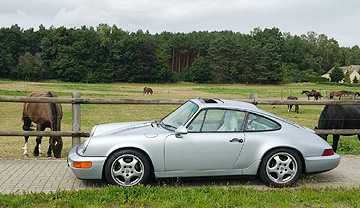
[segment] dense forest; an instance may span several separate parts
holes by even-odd
[[[310,77],[315,77],[323,74],[337,64],[342,66],[360,64],[360,49],[357,45],[352,47],[340,47],[336,39],[330,39],[324,34],[317,35],[314,31],[300,36],[282,32],[278,28],[264,29],[256,28],[248,34],[230,31],[179,33],[163,32],[159,34],[151,34],[147,31],[127,32],[116,26],[102,24],[95,28],[84,26],[80,28],[51,27],[47,29],[41,24],[37,31],[32,28],[24,30],[17,25],[0,29],[0,78],[16,80],[37,81],[49,79],[56,79],[68,82],[168,82],[186,81],[202,83],[258,83],[269,84],[308,81]]]

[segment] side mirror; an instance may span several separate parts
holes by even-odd
[[[182,138],[183,133],[184,134],[187,134],[188,132],[188,130],[182,125],[180,126],[175,130],[175,134],[176,138]]]

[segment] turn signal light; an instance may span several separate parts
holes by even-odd
[[[74,160],[73,165],[74,168],[79,168],[88,169],[92,167],[92,162],[75,162]]]
[[[323,156],[329,156],[334,155],[334,153],[333,149],[325,149],[322,155]]]

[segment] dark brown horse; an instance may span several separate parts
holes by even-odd
[[[330,99],[331,99],[335,96],[339,97],[339,101],[341,99],[341,95],[342,97],[345,93],[345,91],[334,91],[330,92]]]
[[[315,129],[360,129],[360,105],[327,105],[323,110],[319,118],[318,125]],[[333,138],[333,150],[336,152],[340,135],[335,135],[334,133]],[[326,141],[328,135],[318,135]],[[360,135],[357,136],[360,142]],[[345,136],[351,136],[349,135],[342,135]]]
[[[303,90],[301,94],[304,94],[304,92],[307,96],[309,101],[310,99],[310,97],[314,97],[314,100],[318,100],[320,97],[320,100],[322,96],[320,92],[318,92],[315,90],[307,91],[309,90]]]
[[[152,96],[153,92],[152,88],[148,87],[144,87],[143,93],[144,95],[148,95],[151,94]]]
[[[23,123],[24,121],[23,130],[25,131],[29,131],[33,130],[30,127],[33,121],[36,125],[36,131],[44,131],[47,127],[51,129],[51,131],[61,131],[61,121],[63,113],[62,112],[62,107],[60,103],[24,103],[23,116]],[[61,157],[61,151],[63,146],[62,137],[49,137],[49,148],[47,153],[48,157],[51,157],[51,150],[53,150],[54,155],[57,159]],[[56,97],[58,96],[50,92],[46,93],[39,92],[35,92],[28,95],[28,97]],[[36,139],[36,146],[33,152],[33,156],[39,156],[41,153],[41,143],[42,137],[38,136]],[[27,155],[27,145],[29,136],[25,136],[25,141],[24,154]]]
[[[294,96],[291,96],[287,97],[287,100],[298,100],[298,98]],[[295,105],[295,112],[298,113],[299,111],[299,105]],[[288,105],[288,112],[290,112],[292,108],[292,105]]]

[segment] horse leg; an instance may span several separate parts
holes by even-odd
[[[329,135],[326,134],[320,137],[322,137],[327,143],[327,136]]]
[[[358,134],[358,139],[360,142],[360,134]]]
[[[41,148],[42,136],[38,136],[36,139],[36,145],[33,152],[33,155],[37,157],[37,156],[42,155]],[[41,125],[39,123],[37,126],[37,131],[44,131],[45,129],[46,128]]]
[[[51,154],[52,148],[52,144],[51,140],[54,139],[50,137],[49,140],[49,146],[47,154],[48,157],[51,158],[51,156],[52,152]]]
[[[25,131],[31,131],[30,126],[31,126],[31,122],[33,122],[29,119],[31,118],[25,117],[23,119],[24,122],[23,127],[24,132]],[[24,153],[24,155],[28,155],[28,140],[29,136],[25,136],[25,144],[23,148],[22,148],[24,151],[23,155]]]
[[[299,105],[295,105],[295,112],[298,113],[299,113]]]
[[[340,136],[341,135],[333,135],[333,148],[334,152],[336,152],[338,147],[338,143]]]
[[[290,112],[292,107],[292,105],[288,105],[288,112]]]
[[[36,145],[33,152],[33,155],[36,157],[40,155],[42,155],[41,149],[41,145],[42,137],[40,136],[39,135],[36,139]]]
[[[29,136],[25,136],[25,144],[23,148],[22,148],[24,151],[24,155],[28,156],[29,154],[27,150],[28,150],[27,145],[28,139],[29,141]]]

